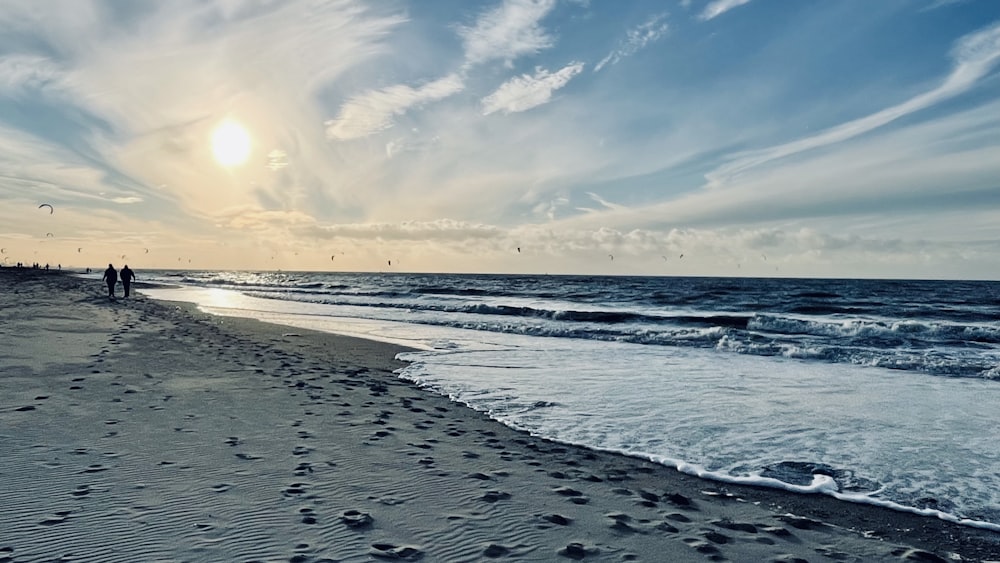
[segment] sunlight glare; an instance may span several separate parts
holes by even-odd
[[[225,167],[237,166],[245,163],[249,156],[251,148],[250,136],[246,129],[238,123],[233,121],[225,121],[214,130],[212,137],[212,147],[214,155],[218,163]]]

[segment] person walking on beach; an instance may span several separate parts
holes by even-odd
[[[135,279],[134,272],[125,264],[120,273],[121,280],[124,290],[124,296],[129,298],[130,290],[130,285],[131,281]]]
[[[107,283],[109,299],[114,299],[114,287],[117,282],[118,278],[118,272],[114,268],[112,264],[109,264],[108,268],[105,271],[102,279]]]

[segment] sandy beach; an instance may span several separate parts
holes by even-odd
[[[0,278],[0,562],[55,561],[573,561],[1000,561],[1000,534],[915,515],[809,495],[705,481],[647,461],[550,442],[517,431],[396,377],[398,346],[201,313],[187,304],[154,301],[140,295],[108,301],[103,284],[62,273],[4,268]]]

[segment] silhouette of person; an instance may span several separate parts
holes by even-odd
[[[118,272],[114,268],[112,264],[109,264],[108,268],[105,271],[102,279],[107,283],[109,299],[114,299],[114,287],[118,280]]]
[[[133,271],[125,264],[123,268],[121,269],[120,274],[121,281],[124,289],[124,296],[129,298],[130,290],[130,285],[131,281],[135,279],[135,275]]]

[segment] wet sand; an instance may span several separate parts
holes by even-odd
[[[396,378],[398,346],[202,313],[186,304],[153,301],[140,295],[109,302],[102,284],[60,273],[4,268],[0,278],[0,561],[431,561],[969,561],[1000,560],[1000,534],[873,506],[848,504],[826,497],[705,481],[647,461],[550,442],[505,427],[476,412]]]

